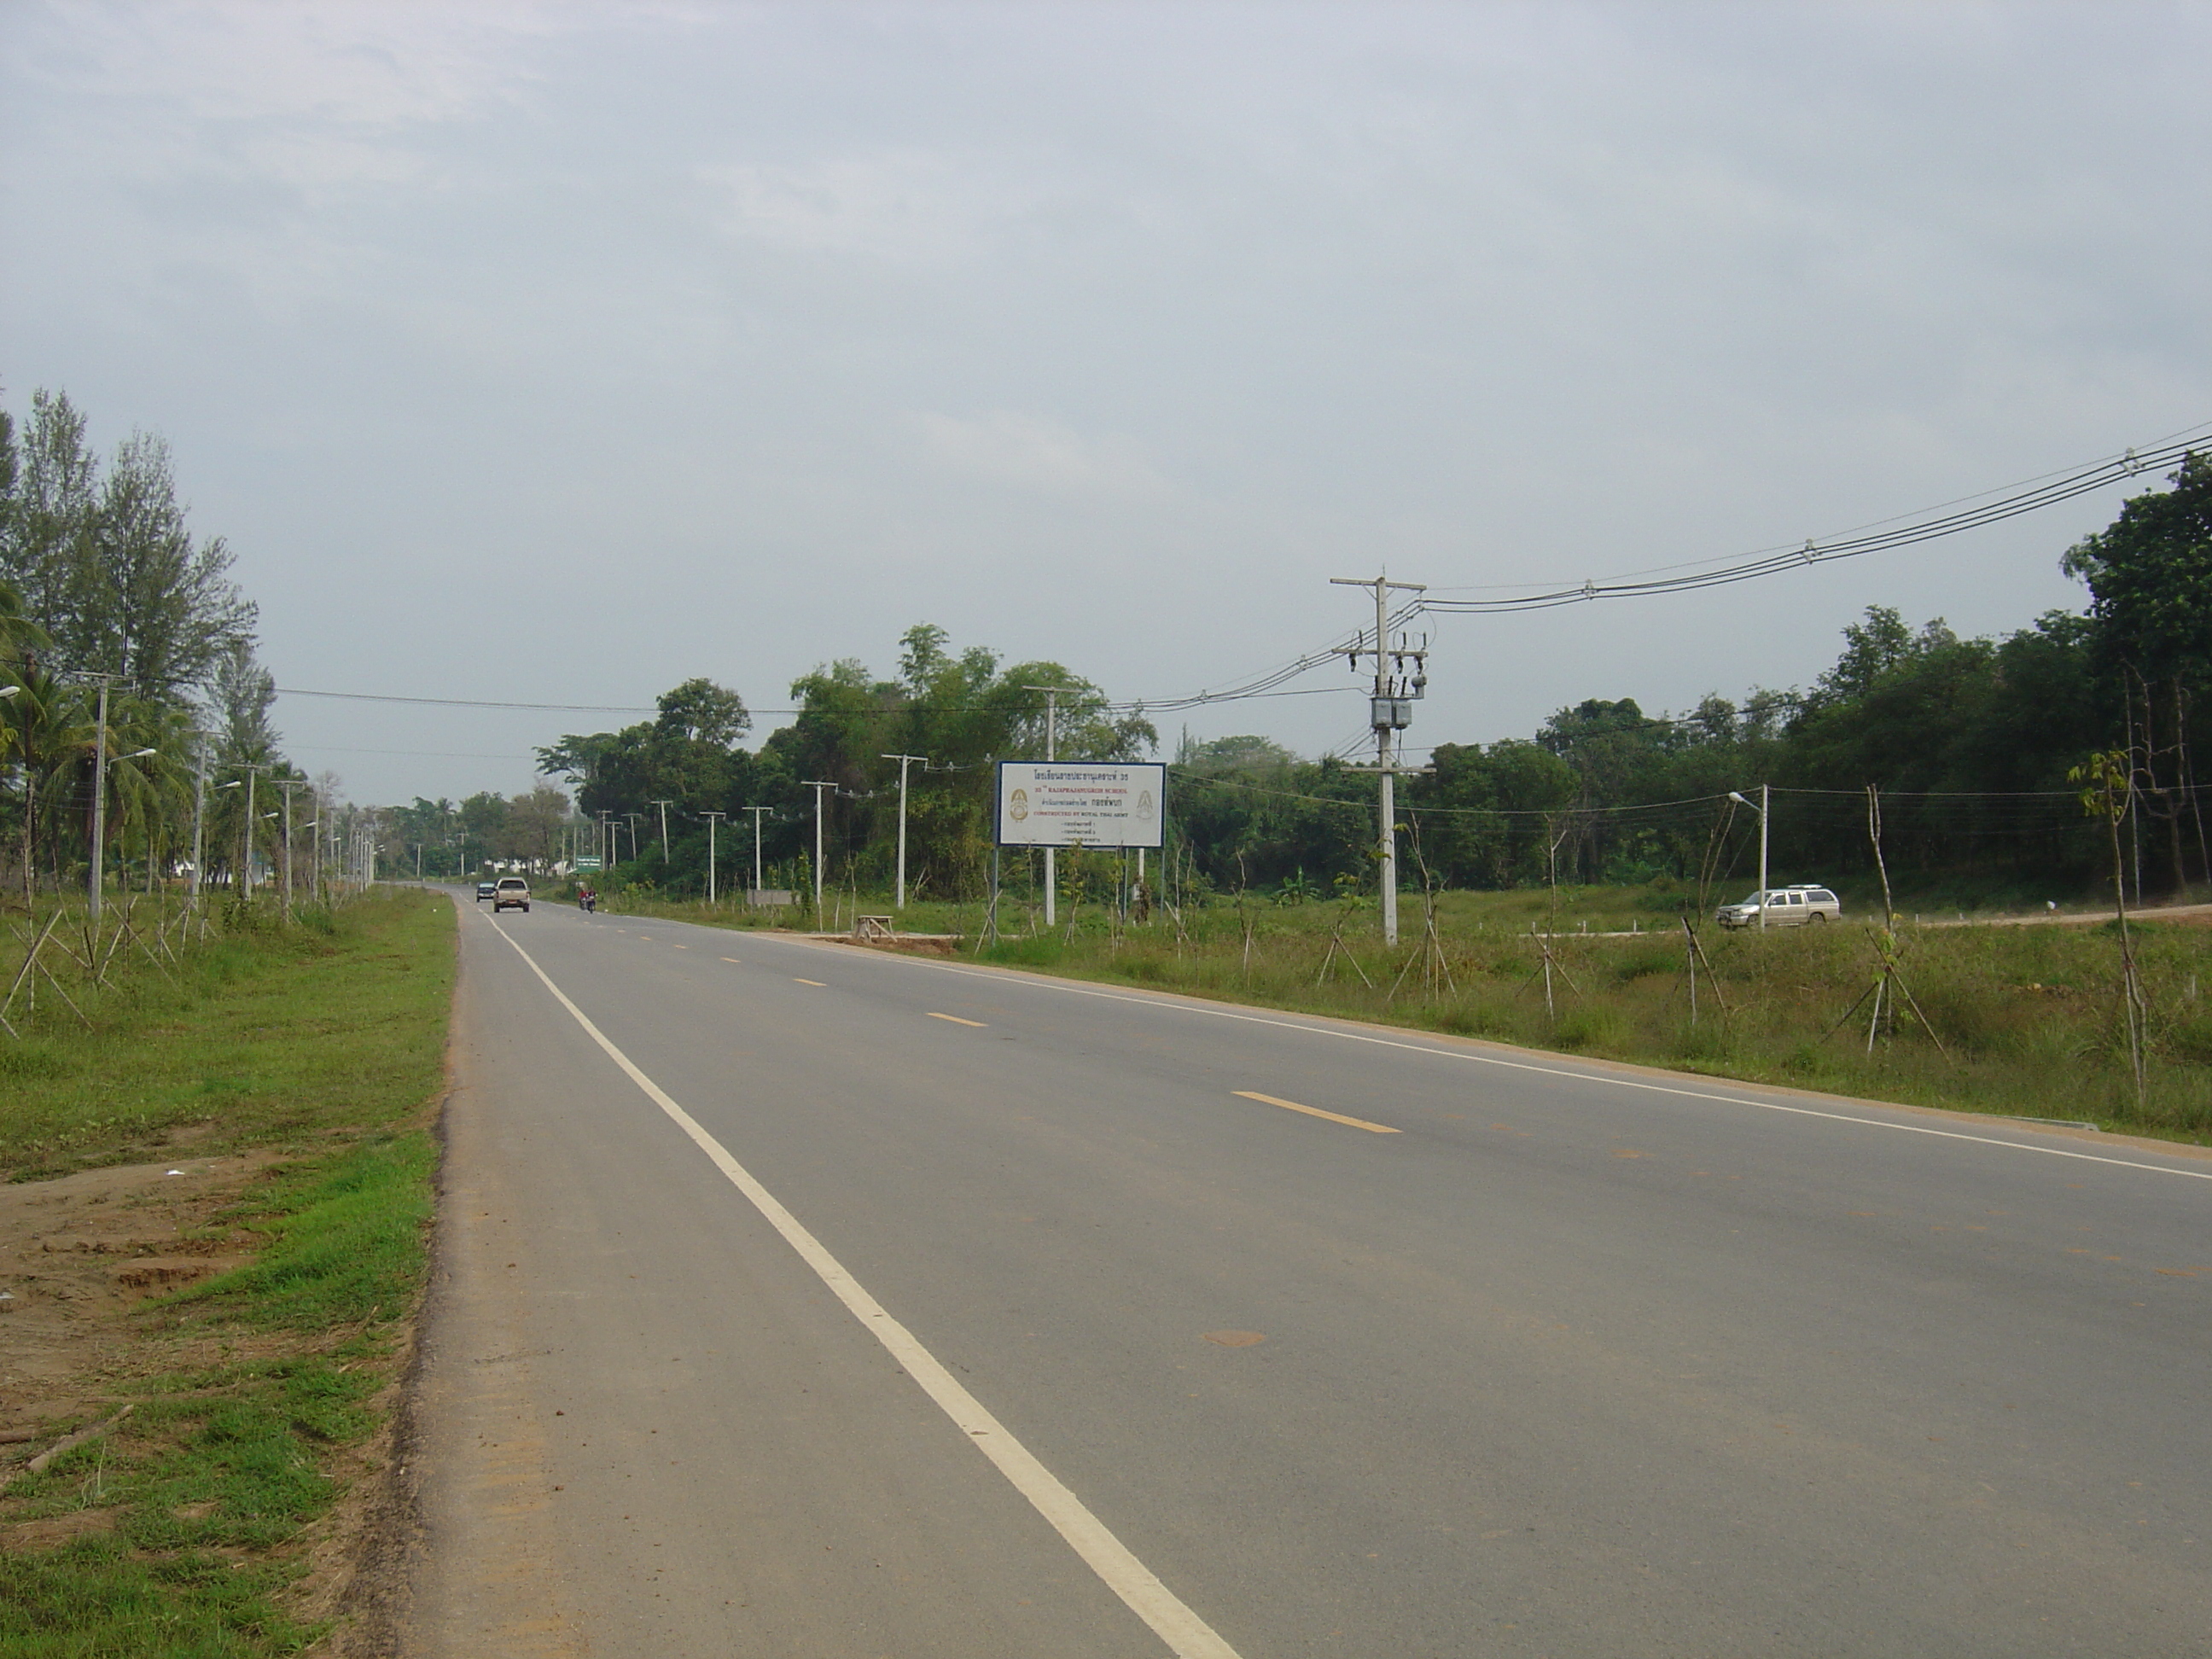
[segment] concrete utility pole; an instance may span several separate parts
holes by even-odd
[[[753,863],[753,891],[763,891],[763,872],[762,856],[762,827],[763,815],[773,815],[773,807],[763,805],[755,805],[741,809],[753,815],[755,828],[755,856]]]
[[[705,811],[701,814],[709,823],[708,892],[708,898],[710,908],[715,904],[717,894],[715,865],[716,830],[718,822],[726,817],[727,814],[721,811]]]
[[[927,764],[927,757],[901,754],[887,754],[880,757],[898,762],[900,765],[899,796],[899,814],[896,847],[896,909],[902,909],[906,902],[906,881],[908,769],[910,763],[918,763]]]
[[[192,846],[192,872],[189,890],[189,902],[197,909],[201,896],[203,878],[204,812],[208,769],[208,741],[206,733],[199,733],[195,781]]]
[[[1331,579],[1332,584],[1373,589],[1376,611],[1374,645],[1375,670],[1370,704],[1370,725],[1376,740],[1379,783],[1378,831],[1382,931],[1386,945],[1398,942],[1397,878],[1395,823],[1395,734],[1411,722],[1411,702],[1425,695],[1425,648],[1402,641],[1399,649],[1391,649],[1387,640],[1389,592],[1425,592],[1425,585],[1393,582],[1380,575],[1374,579]],[[1415,664],[1410,680],[1402,672],[1407,659]],[[1346,654],[1355,662],[1368,649],[1356,648]]]
[[[243,787],[246,790],[246,816],[242,833],[241,860],[237,874],[237,891],[241,900],[251,891],[252,860],[255,832],[257,804],[256,778],[260,770],[271,769],[269,763],[234,763],[233,766],[245,773],[245,777],[218,786],[218,791]]]
[[[104,878],[104,847],[107,777],[106,732],[110,687],[121,676],[104,674],[94,676],[99,682],[95,752],[95,775],[88,897],[89,920],[96,927],[100,921]]]
[[[1044,849],[1045,893],[1044,897],[1044,921],[1048,927],[1056,922],[1056,848],[1048,845]],[[1048,702],[1047,746],[1046,762],[1056,761],[1056,700],[1058,693],[1066,688],[1056,686],[1024,686],[1023,690],[1045,694]]]
[[[646,815],[635,812],[626,812],[622,815],[627,822],[630,852],[630,861],[636,861],[638,855],[638,845],[636,836],[636,825],[638,821]]]
[[[837,787],[834,781],[806,781],[803,786],[815,789],[813,885],[813,898],[817,924],[819,927],[823,884],[823,842],[824,790],[835,792]]]
[[[106,734],[110,681],[103,675],[99,685],[94,790],[88,902],[90,921],[96,927],[101,917],[106,773]]]
[[[1759,887],[1758,928],[1762,932],[1765,930],[1768,903],[1769,854],[1768,810],[1771,804],[1771,785],[1762,784],[1760,802],[1754,805],[1738,792],[1729,791],[1729,799],[1751,808],[1759,814],[1760,834],[1759,857]]]
[[[664,867],[669,863],[669,845],[666,819],[666,808],[672,802],[665,799],[659,799],[648,803],[659,808],[660,835],[662,844]]]
[[[312,787],[305,780],[287,779],[276,781],[283,794],[283,914],[288,921],[292,918],[294,906],[294,884],[293,793],[295,789]],[[417,863],[418,881],[421,874],[421,850],[418,845]]]

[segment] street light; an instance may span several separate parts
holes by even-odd
[[[105,751],[107,682],[102,681],[100,714],[95,754],[94,793],[88,896],[88,918],[94,926],[100,922],[103,901],[106,804],[109,770],[117,759],[143,759],[157,755],[158,750],[149,747],[122,756],[109,757]]]
[[[246,777],[219,787],[225,789],[238,787],[242,782],[247,792],[241,868],[240,873],[240,892],[242,898],[251,890],[251,866],[253,842],[252,824],[257,819],[256,785],[258,771],[275,769],[272,763],[235,763],[236,768],[246,774]]]
[[[288,923],[292,917],[294,897],[294,845],[292,819],[293,793],[295,789],[313,787],[307,780],[288,779],[277,780],[283,799],[282,815],[283,821],[283,913]]]
[[[729,816],[725,811],[705,811],[701,814],[709,823],[708,889],[708,901],[710,910],[715,905],[717,895],[715,864],[715,843],[718,822]]]
[[[902,754],[883,754],[882,758],[899,763],[899,812],[897,833],[895,909],[903,911],[906,902],[908,769],[910,764],[919,761],[927,766],[927,757]]]
[[[1729,791],[1729,799],[1749,808],[1759,814],[1760,829],[1759,929],[1765,931],[1768,902],[1769,861],[1768,806],[1770,803],[1770,786],[1762,783],[1760,801],[1754,805],[1739,792]]]
[[[763,805],[753,805],[741,809],[753,816],[755,848],[752,889],[757,894],[763,887],[762,825],[765,816],[775,816],[773,807]]]

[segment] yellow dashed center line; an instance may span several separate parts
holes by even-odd
[[[1254,1091],[1237,1091],[1232,1092],[1240,1097],[1376,1133],[1391,1134],[1401,1133],[1399,1129]]]
[[[738,959],[722,957],[719,960],[735,965],[743,965]]]
[[[927,1017],[975,1028],[983,1028],[987,1023],[965,1018],[945,1013],[932,1012],[927,1013]]]
[[[826,988],[826,982],[815,981],[794,976],[794,982],[821,988]]]
[[[672,948],[682,950],[688,950],[688,945],[680,943],[673,944]]]

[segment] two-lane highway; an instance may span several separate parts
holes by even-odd
[[[467,905],[441,1254],[416,1461],[429,1524],[415,1621],[421,1650],[437,1654],[842,1655],[2160,1655],[2203,1651],[2211,1626],[2212,1161],[2129,1142],[1777,1091],[842,946],[552,908],[492,919]]]

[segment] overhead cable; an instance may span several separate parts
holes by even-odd
[[[1553,608],[1602,599],[1643,597],[1731,585],[1790,569],[1917,544],[2003,521],[2095,491],[2112,483],[2183,459],[2206,440],[2208,427],[2197,427],[2181,435],[2050,477],[2024,489],[1882,529],[1803,542],[1802,546],[1767,550],[1729,564],[1703,568],[1671,567],[1682,574],[1585,580],[1572,586],[1529,591],[1497,599],[1424,598],[1420,608],[1432,613],[1489,614]]]

